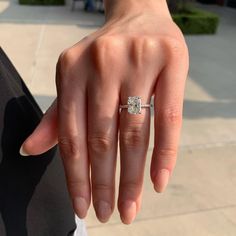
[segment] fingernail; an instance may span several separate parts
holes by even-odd
[[[75,211],[78,216],[78,217],[82,219],[86,217],[88,207],[87,200],[86,202],[85,198],[81,197],[76,197],[74,198],[73,199],[73,206]]]
[[[128,200],[128,201],[123,202],[122,205],[123,210],[121,210],[125,213],[121,215],[121,219],[123,223],[128,224],[132,223],[132,222],[135,218],[137,209],[136,208],[136,203],[133,201]]]
[[[112,213],[112,210],[110,204],[104,201],[100,201],[95,204],[95,206],[96,214],[99,220],[104,223],[107,222],[110,217]]]
[[[20,155],[23,156],[29,156],[29,154],[24,150],[23,145],[22,145],[19,151]]]
[[[154,187],[157,192],[160,193],[164,192],[164,190],[165,190],[169,180],[169,176],[170,174],[168,170],[166,169],[162,169],[158,171],[156,176],[155,179]]]

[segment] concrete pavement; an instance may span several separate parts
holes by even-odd
[[[129,226],[121,225],[117,210],[108,224],[101,224],[96,219],[92,208],[86,220],[89,236],[107,235],[142,236],[232,236],[236,235],[236,172],[235,168],[236,164],[235,154],[236,150],[236,82],[235,69],[236,53],[235,47],[236,29],[236,10],[214,6],[206,6],[211,10],[221,15],[221,22],[218,34],[213,36],[190,36],[186,38],[190,52],[190,71],[186,89],[185,100],[184,121],[179,156],[176,168],[166,192],[162,194],[155,194],[149,179],[149,165],[153,142],[153,125],[152,129],[151,140],[147,161],[142,209],[134,223]],[[69,5],[62,7],[40,7],[20,6],[14,1],[0,1],[0,44],[10,57],[44,111],[55,97],[55,85],[54,78],[56,61],[61,51],[77,42],[86,35],[94,31],[104,20],[101,14],[88,14],[81,11],[69,12]]]

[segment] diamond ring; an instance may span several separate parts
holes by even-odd
[[[127,105],[120,105],[120,109],[128,109],[128,113],[133,114],[141,114],[141,109],[144,108],[148,108],[152,107],[152,104],[142,104],[141,101],[141,97],[139,96],[135,96],[133,97],[128,97],[128,100]]]

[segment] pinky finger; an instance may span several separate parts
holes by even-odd
[[[161,74],[155,91],[155,97],[154,101],[155,105],[155,132],[154,149],[152,157],[151,170],[151,176],[156,192],[163,192],[167,185],[171,176],[176,163],[180,133],[181,129],[184,91],[188,68],[188,56],[183,56],[180,58],[173,57],[169,60],[168,64]]]

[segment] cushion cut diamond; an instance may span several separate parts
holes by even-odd
[[[133,97],[128,97],[128,112],[131,114],[141,114],[141,97],[135,96]]]

